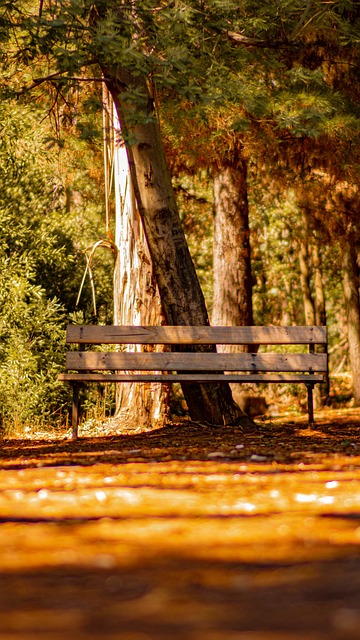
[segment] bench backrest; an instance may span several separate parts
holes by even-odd
[[[127,352],[71,351],[67,353],[66,366],[68,370],[89,371],[95,370],[130,371],[204,371],[289,372],[306,372],[310,373],[327,371],[327,354],[314,354],[314,344],[326,344],[326,327],[200,327],[178,326],[146,327],[107,326],[81,326],[71,325],[67,331],[67,342],[72,343],[79,343],[81,347],[87,344],[169,344],[175,345],[204,344],[222,344],[241,345],[250,344],[295,345],[309,344],[311,353],[205,353],[183,351],[175,353],[171,352]]]
[[[191,326],[120,326],[68,325],[66,336],[67,343],[92,344],[212,344],[235,345],[295,345],[308,344],[306,345],[327,344],[327,334],[326,327],[318,326],[253,326],[249,327]]]

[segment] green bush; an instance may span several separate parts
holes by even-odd
[[[0,248],[0,426],[7,433],[28,425],[34,427],[42,426],[46,424],[59,422],[61,418],[61,407],[67,403],[67,390],[57,383],[57,374],[63,365],[65,348],[64,339],[64,311],[55,300],[48,300],[40,287],[31,283],[31,272],[29,268],[29,260],[17,256],[7,257]]]
[[[76,170],[81,176],[82,184],[78,184],[74,173],[72,188],[77,191],[78,206],[68,207],[68,189],[64,186],[67,178],[66,171],[73,171],[68,164],[59,171],[60,162],[56,152],[47,150],[46,129],[40,126],[35,113],[23,106],[4,104],[0,106],[0,428],[7,434],[20,433],[27,427],[33,431],[67,423],[71,394],[68,385],[57,382],[57,374],[65,367],[65,327],[70,318],[81,317],[82,322],[89,321],[92,310],[90,286],[85,287],[77,309],[76,301],[86,262],[83,252],[97,238],[102,204],[94,186],[88,183],[80,166]],[[112,302],[109,296],[112,281],[111,260],[95,265],[99,294],[99,307],[107,321]]]

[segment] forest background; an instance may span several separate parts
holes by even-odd
[[[331,389],[322,391],[322,403],[360,403],[360,317],[358,263],[359,241],[359,3],[350,1],[210,2],[150,2],[24,1],[14,2],[3,0],[0,7],[1,79],[0,132],[0,336],[0,425],[7,433],[66,424],[69,407],[69,391],[56,381],[65,359],[65,327],[68,322],[113,322],[113,283],[114,255],[106,233],[102,119],[103,93],[102,72],[120,79],[124,69],[132,78],[121,98],[131,107],[124,136],[127,147],[135,147],[132,127],[160,121],[160,131],[180,215],[210,316],[215,324],[328,324]],[[114,408],[112,396],[87,396],[88,421],[95,421]],[[82,285],[88,251],[100,240],[104,241],[91,263],[96,289],[96,311],[89,277]],[[292,404],[301,405],[301,395],[293,388]],[[151,96],[151,112],[142,107]]]

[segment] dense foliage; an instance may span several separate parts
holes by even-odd
[[[37,424],[42,426],[66,420],[68,409],[68,390],[57,382],[57,373],[62,369],[65,355],[65,325],[69,318],[83,320],[93,316],[91,291],[87,281],[77,307],[76,302],[85,266],[83,251],[89,242],[97,239],[102,202],[95,199],[95,189],[87,184],[83,165],[81,180],[73,184],[79,203],[72,211],[67,202],[66,184],[70,171],[75,172],[76,165],[61,167],[61,160],[58,153],[48,149],[48,125],[38,126],[38,113],[12,103],[2,105],[0,112],[0,362],[0,426],[6,430]],[[95,280],[102,280],[97,299],[100,318],[111,320],[112,309],[111,280],[111,260],[103,260],[98,266],[94,264]],[[84,202],[86,187],[94,192],[91,204]]]

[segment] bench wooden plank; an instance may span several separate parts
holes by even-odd
[[[99,370],[127,370],[158,371],[256,371],[283,372],[297,371],[322,372],[326,371],[327,365],[327,354],[278,354],[268,353],[262,354],[232,353],[228,354],[220,353],[169,352],[161,353],[106,352],[105,352],[75,351],[66,353],[66,369],[82,371]]]
[[[288,327],[278,326],[229,327],[209,326],[200,327],[182,326],[148,326],[110,326],[70,325],[67,329],[66,339],[68,343],[107,344],[236,344],[242,345],[247,344],[327,344],[327,334],[326,327],[312,326],[292,326]]]
[[[227,383],[231,382],[250,383],[319,383],[324,380],[324,376],[317,374],[294,374],[286,375],[273,373],[265,374],[204,374],[200,373],[194,374],[118,374],[96,373],[68,373],[66,374],[59,374],[58,379],[65,382],[128,382],[132,383],[145,382],[158,382],[162,383],[183,382],[222,382]]]

